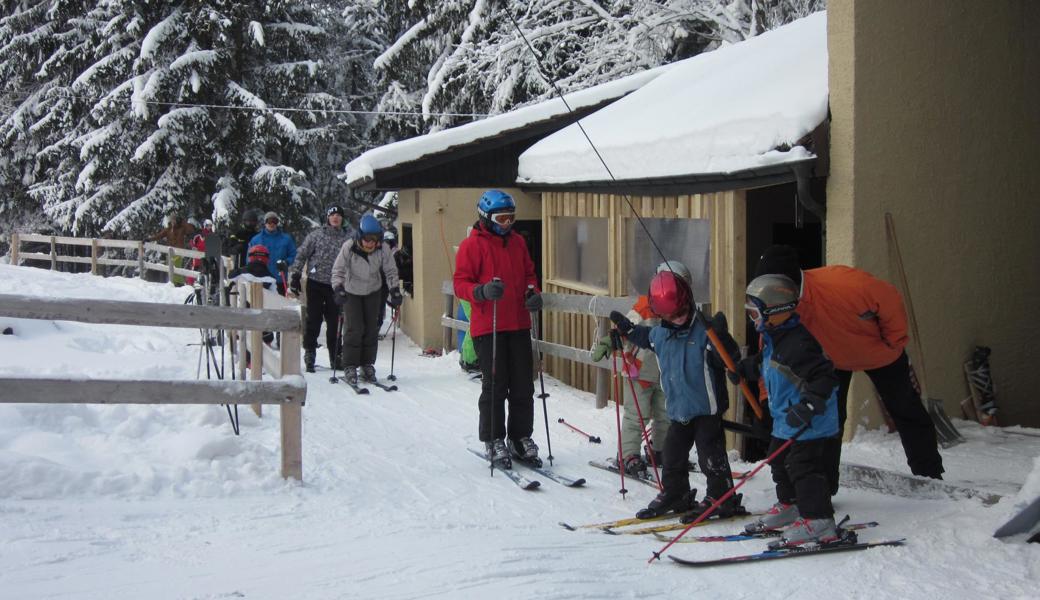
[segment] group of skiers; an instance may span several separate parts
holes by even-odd
[[[831,501],[839,486],[838,468],[851,373],[866,371],[900,435],[912,473],[941,480],[943,469],[934,426],[922,403],[904,348],[908,342],[906,312],[897,289],[864,271],[844,266],[828,266],[802,271],[794,248],[772,245],[759,259],[755,276],[746,288],[745,311],[760,337],[759,347],[743,359],[722,312],[707,319],[694,303],[690,271],[678,260],[661,263],[646,293],[627,316],[615,310],[609,315],[616,332],[598,341],[593,350],[594,360],[618,351],[629,379],[619,461],[633,472],[648,468],[639,451],[647,420],[652,422],[650,462],[662,464],[662,492],[636,515],[647,519],[675,511],[688,524],[710,509],[719,517],[747,514],[740,494],[728,494],[734,485],[724,441],[722,417],[729,405],[724,381],[748,381],[768,405],[772,423],[769,453],[778,502],[746,528],[749,532],[783,529],[782,544],[829,543],[840,538]],[[530,331],[532,316],[543,304],[533,265],[523,238],[512,230],[517,211],[512,197],[498,190],[488,190],[478,201],[479,219],[459,248],[453,282],[456,296],[471,303],[470,330],[483,378],[479,402],[479,439],[485,443],[486,456],[499,468],[510,469],[514,458],[541,467],[533,436],[533,388]],[[698,501],[690,487],[688,461],[693,446],[708,483],[705,496]]]

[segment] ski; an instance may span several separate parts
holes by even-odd
[[[356,383],[352,383],[344,378],[331,377],[329,382],[334,383],[338,381],[341,381],[346,384],[350,387],[358,394],[362,395],[366,395],[370,393],[367,388],[363,387]]]
[[[784,547],[752,554],[705,560],[690,560],[671,555],[667,555],[671,560],[681,565],[692,567],[705,567],[788,558],[820,554],[863,550],[884,546],[901,546],[906,542],[906,538],[872,542],[851,542],[841,541],[828,544]]]
[[[536,480],[532,480],[511,469],[503,469],[496,466],[495,471],[502,473],[520,488],[526,490],[532,490],[536,489],[540,486],[540,482]],[[486,462],[490,462],[485,454],[471,448],[466,448],[472,453]]]
[[[393,384],[386,384],[377,380],[370,381],[366,380],[365,383],[375,386],[385,391],[389,392],[398,390],[398,386]]]
[[[536,466],[518,458],[513,457],[514,464],[519,464],[526,468],[566,487],[574,488],[583,486],[586,482],[585,478],[574,479],[556,473],[549,468],[542,466]]]
[[[783,530],[775,529],[752,533],[744,532],[737,534],[709,536],[684,536],[676,541],[676,536],[655,532],[654,537],[662,541],[668,542],[675,541],[679,543],[714,542],[733,542],[757,539],[779,537],[783,534]],[[878,522],[869,522],[865,523],[860,523],[843,525],[841,529],[850,530],[859,530],[878,526]]]
[[[641,519],[634,517],[599,523],[576,525],[571,525],[564,522],[559,522],[559,525],[571,531],[575,531],[579,529],[613,529],[633,525],[659,521],[674,520],[679,518],[681,514],[673,513],[663,515],[646,519]]]
[[[638,475],[633,475],[629,472],[626,472],[626,479],[631,479],[652,487],[657,490],[660,489],[651,472],[647,470]],[[617,474],[619,470],[616,466],[608,462],[591,460],[588,464],[593,467]]]
[[[642,535],[687,529],[688,524],[680,522],[659,525],[644,527],[633,529],[617,530],[614,528],[601,528],[606,533],[612,535]],[[761,513],[743,513],[745,514],[734,515],[726,517],[719,517],[711,516],[694,526],[699,527],[719,522],[750,517],[759,516]],[[677,514],[674,513],[670,516],[681,517],[681,513]]]

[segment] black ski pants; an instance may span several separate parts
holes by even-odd
[[[688,462],[691,449],[696,446],[699,466],[707,480],[706,496],[717,499],[733,487],[732,475],[726,450],[721,418],[716,415],[707,415],[694,418],[686,423],[671,421],[665,441],[663,452],[662,471],[662,484],[666,495],[672,498],[679,498],[690,491]]]
[[[315,350],[317,346],[317,340],[323,321],[326,327],[325,343],[330,355],[330,366],[335,366],[334,360],[338,342],[339,325],[338,320],[340,314],[331,285],[308,279],[306,284],[307,314],[306,328],[303,338],[303,349],[308,350]]]
[[[479,439],[486,442],[507,437],[512,440],[533,436],[534,405],[533,356],[530,330],[497,332],[494,373],[492,373],[492,333],[472,338],[482,372],[482,389],[478,403],[479,415]],[[505,410],[508,401],[508,424]]]
[[[883,367],[865,371],[875,387],[885,409],[893,420],[901,440],[912,474],[940,479],[943,472],[942,459],[939,453],[935,427],[924,406],[911,376],[908,358],[904,351],[895,361]],[[852,375],[852,371],[836,370],[839,381],[838,403],[839,419],[839,434],[828,442],[826,452],[826,472],[832,494],[837,492],[839,484],[839,470],[842,435],[847,414],[847,399]]]
[[[380,291],[378,290],[370,294],[364,295],[347,294],[347,299],[344,308],[345,329],[342,352],[342,362],[345,369],[374,365],[376,359],[378,338],[378,322],[380,299]]]
[[[824,456],[831,438],[822,438],[805,441],[796,441],[770,463],[778,501],[788,504],[797,504],[801,517],[811,519],[832,518],[834,513],[825,466]],[[774,453],[786,440],[772,437],[768,451],[768,455]]]

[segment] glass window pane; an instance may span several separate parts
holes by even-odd
[[[650,281],[663,259],[647,236],[647,229],[668,260],[678,260],[687,266],[693,277],[693,290],[696,302],[701,303],[710,302],[710,242],[711,234],[710,221],[701,219],[664,219],[644,218],[645,230],[636,219],[626,219],[626,261],[628,277],[627,287],[629,295],[643,295],[647,293]]]
[[[608,222],[607,218],[555,217],[556,226],[555,253],[555,269],[554,278],[572,281],[599,288],[608,289]]]

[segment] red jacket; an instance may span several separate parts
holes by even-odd
[[[530,314],[524,306],[526,287],[533,284],[538,291],[535,269],[524,240],[519,234],[511,231],[504,237],[487,231],[478,223],[460,245],[457,253],[454,280],[455,296],[471,302],[470,335],[474,337],[492,333],[492,308],[494,303],[490,301],[476,301],[473,294],[477,286],[490,282],[494,276],[500,278],[504,285],[504,295],[498,300],[497,315],[497,330],[501,332],[531,329]]]
[[[907,329],[907,318],[901,294],[894,286],[873,276],[868,272],[850,267],[837,265],[803,271],[802,295],[797,308],[801,321],[821,345],[838,370],[859,371],[879,368],[892,363],[900,356],[909,340]]]

